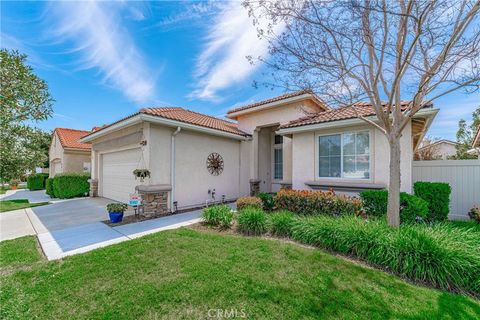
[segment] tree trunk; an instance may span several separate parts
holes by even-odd
[[[390,172],[388,197],[387,220],[389,225],[397,228],[400,224],[400,182],[401,184],[400,175],[400,143],[399,138],[389,138],[390,152]]]

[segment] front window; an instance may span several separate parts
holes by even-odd
[[[322,136],[319,137],[319,177],[356,179],[368,179],[370,175],[369,131],[363,131],[361,132],[356,132]]]
[[[273,152],[274,158],[273,160],[274,174],[273,176],[274,180],[282,180],[283,178],[283,137],[279,135],[275,135],[274,140]]]

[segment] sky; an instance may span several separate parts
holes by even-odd
[[[110,123],[135,112],[142,107],[179,106],[210,115],[222,117],[229,109],[285,93],[281,89],[255,88],[252,82],[264,80],[266,67],[259,64],[252,65],[246,60],[247,55],[268,57],[268,44],[258,38],[256,30],[240,2],[203,2],[197,1],[155,2],[125,1],[103,2],[35,2],[1,1],[0,43],[2,48],[15,49],[28,55],[28,62],[34,69],[36,74],[48,82],[51,94],[55,100],[53,118],[35,125],[46,130],[62,127],[90,130],[92,127]],[[474,109],[480,105],[480,93],[467,95],[462,92],[455,92],[436,101],[435,105],[440,111],[429,131],[429,136],[454,140],[458,122],[461,118],[469,120]]]

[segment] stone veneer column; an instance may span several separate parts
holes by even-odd
[[[98,197],[98,180],[96,179],[89,179],[90,185],[90,189],[89,196],[92,197]]]
[[[250,196],[257,196],[259,194],[260,190],[260,180],[256,179],[250,179]]]
[[[172,189],[170,185],[140,185],[135,187],[142,199],[143,203],[143,215],[148,217],[155,214],[166,215],[170,213],[168,206],[168,195],[171,190]]]

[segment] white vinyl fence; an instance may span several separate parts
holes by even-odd
[[[480,160],[436,160],[432,161],[413,161],[412,177],[414,182],[418,181],[439,182],[445,182],[449,183],[452,189],[450,207],[450,213],[449,217],[452,219],[468,219],[468,211],[475,206],[480,206]]]

